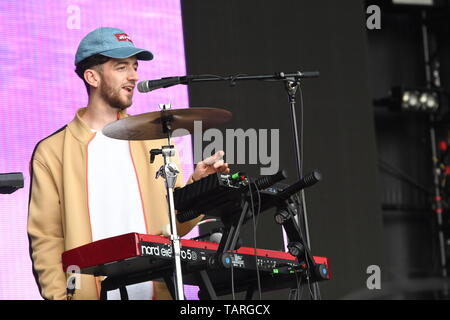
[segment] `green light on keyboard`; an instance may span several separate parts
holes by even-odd
[[[278,274],[279,273],[279,269],[273,269],[273,274]]]

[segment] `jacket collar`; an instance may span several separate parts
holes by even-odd
[[[78,109],[74,118],[68,125],[68,128],[75,138],[81,142],[81,143],[86,144],[92,139],[95,134],[81,117],[86,111],[87,107]],[[118,112],[118,120],[129,116],[125,111],[120,111],[122,112]]]

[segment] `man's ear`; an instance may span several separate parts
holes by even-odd
[[[86,69],[84,73],[84,78],[87,83],[91,86],[95,88],[98,88],[99,85],[101,80],[100,75],[98,71],[93,69]]]

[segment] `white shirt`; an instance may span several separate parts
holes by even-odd
[[[97,133],[88,146],[88,202],[93,241],[133,232],[147,234],[142,200],[128,141],[112,139],[103,135],[101,131],[91,130]],[[128,295],[130,300],[150,300],[153,296],[153,282],[148,282],[127,286]],[[120,299],[119,289],[108,292],[108,300],[115,300]]]

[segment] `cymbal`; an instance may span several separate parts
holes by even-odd
[[[167,138],[167,133],[163,131],[163,120],[170,120],[170,124],[172,132],[171,137],[177,137],[195,133],[194,132],[195,121],[201,121],[201,126],[202,130],[217,127],[230,121],[232,117],[232,113],[224,109],[212,108],[196,108],[176,109],[170,109],[130,116],[116,121],[106,126],[102,131],[103,134],[114,139],[125,140],[151,140]],[[178,129],[186,129],[184,130],[176,130]]]

